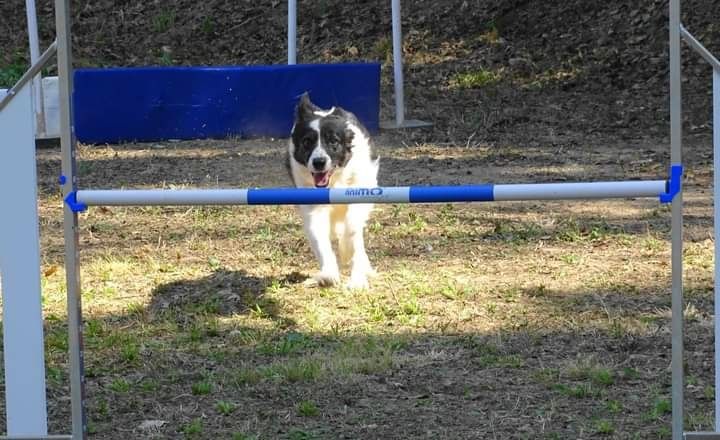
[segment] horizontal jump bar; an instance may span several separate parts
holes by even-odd
[[[78,190],[69,202],[87,206],[153,206],[176,205],[298,205],[321,204],[389,203],[491,202],[496,201],[595,199],[643,197],[658,197],[668,192],[668,182],[664,180],[630,181],[570,183],[520,184],[495,185],[491,184],[448,186],[417,186],[361,188],[287,188],[247,189],[190,189],[168,190],[151,189],[145,190]]]

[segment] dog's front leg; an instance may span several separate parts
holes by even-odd
[[[320,265],[320,271],[313,276],[309,283],[321,286],[330,286],[337,285],[340,280],[340,276],[339,269],[335,255],[332,248],[330,233],[331,229],[330,224],[330,212],[329,207],[322,207],[302,206],[302,212],[305,232],[311,246],[313,252]]]
[[[350,250],[351,260],[351,274],[347,286],[352,289],[367,289],[369,286],[368,277],[375,274],[366,252],[364,238],[364,231],[366,223],[372,209],[372,205],[366,205],[362,204],[349,206],[348,211],[343,240],[345,240],[345,247]]]

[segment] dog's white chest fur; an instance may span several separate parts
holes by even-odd
[[[292,136],[288,146],[288,161],[291,178],[297,187],[376,187],[379,161],[373,154],[369,136],[355,116],[341,109],[322,110],[313,105],[305,94],[298,105]],[[352,288],[368,288],[368,276],[374,273],[365,249],[364,230],[373,207],[370,203],[347,205],[306,205],[299,208],[303,218],[305,232],[314,254],[320,264],[320,271],[312,277],[311,282],[322,286],[337,285],[340,280],[340,266],[350,266],[350,278],[346,286]],[[339,264],[332,247],[332,241],[337,241]]]

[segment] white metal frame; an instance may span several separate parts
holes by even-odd
[[[0,242],[0,265],[2,269],[5,312],[27,317],[27,322],[4,318],[5,361],[9,436],[14,439],[86,439],[87,427],[85,423],[82,330],[78,243],[78,213],[66,203],[64,212],[65,263],[67,286],[70,374],[72,418],[72,435],[48,436],[46,432],[44,387],[37,386],[45,380],[37,376],[43,365],[41,312],[39,300],[39,265],[37,212],[34,169],[29,163],[34,157],[28,127],[32,125],[32,102],[27,85],[54,53],[54,43],[0,102],[0,132],[9,134],[20,147],[1,150],[0,175],[6,175],[0,183],[4,197],[17,202],[12,216],[0,216],[0,231],[5,234]],[[720,375],[716,373],[716,432],[683,433],[683,309],[682,272],[682,187],[678,182],[677,192],[672,201],[671,263],[672,269],[672,439],[720,439]],[[720,134],[720,63],[680,23],[680,0],[670,0],[670,97],[671,165],[681,165],[681,80],[680,43],[681,37],[713,67],[713,139],[715,174],[715,222],[720,218]],[[78,192],[73,127],[72,94],[73,86],[69,0],[55,0],[61,134],[62,174],[67,177],[62,183],[63,194],[68,199],[84,193]],[[716,368],[720,367],[720,319],[720,272],[715,264],[715,296]],[[19,387],[30,383],[43,391],[17,393]],[[715,256],[720,256],[720,228],[716,222]],[[17,408],[24,408],[18,423],[11,421]],[[530,185],[522,192],[538,191],[538,185]],[[16,359],[26,359],[22,369],[17,367]],[[33,403],[32,407],[25,407],[29,394]],[[212,197],[211,192],[206,192],[200,198]],[[17,237],[10,237],[9,231],[17,231]],[[29,330],[19,327],[27,323]],[[19,341],[23,341],[23,348],[18,348]],[[396,17],[399,22],[399,6]]]

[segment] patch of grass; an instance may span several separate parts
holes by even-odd
[[[121,348],[121,357],[125,362],[132,363],[138,361],[140,352],[140,348],[138,344],[131,341],[127,341]]]
[[[606,403],[606,407],[609,412],[613,414],[618,414],[623,411],[623,407],[622,403],[616,400],[611,400]]]
[[[55,385],[60,385],[63,381],[65,377],[65,371],[64,369],[49,365],[46,365],[46,376],[49,383]]]
[[[232,440],[256,440],[259,438],[255,435],[249,434],[242,432],[237,432],[232,434]]]
[[[203,431],[203,427],[202,420],[198,418],[183,426],[181,431],[186,435],[194,438],[200,435]]]
[[[494,44],[498,43],[500,39],[499,32],[496,24],[494,20],[490,20],[486,26],[486,30],[479,36],[479,40],[486,43],[490,44]]]
[[[555,385],[560,376],[559,370],[551,368],[543,368],[533,372],[533,378],[537,381],[547,386]]]
[[[303,401],[298,404],[297,411],[300,416],[307,417],[314,417],[319,416],[320,412],[318,408],[314,402],[310,401]]]
[[[259,353],[267,355],[287,355],[300,352],[308,348],[313,346],[312,340],[303,334],[292,332],[282,336],[281,339],[268,342],[259,346],[257,350]]]
[[[315,435],[311,433],[301,430],[295,429],[290,431],[287,437],[288,440],[315,440],[319,438]]]
[[[158,390],[160,386],[158,382],[156,380],[150,379],[144,379],[140,384],[140,389],[145,392],[154,392]]]
[[[312,382],[318,380],[322,373],[322,366],[319,360],[315,359],[296,359],[283,362],[274,363],[269,366],[262,369],[262,372],[265,377],[277,381],[294,383],[299,382]]]
[[[669,427],[663,426],[662,426],[657,429],[656,434],[656,438],[666,439],[671,437],[672,433]]]
[[[520,356],[516,355],[483,354],[478,360],[478,363],[481,368],[488,368],[492,367],[501,368],[521,368],[524,364],[524,362]]]
[[[565,254],[560,257],[561,259],[564,263],[573,265],[578,263],[580,260],[578,256],[573,254]]]
[[[706,430],[711,431],[713,430],[714,414],[711,412],[706,413],[702,413],[686,412],[685,417],[685,426],[691,428],[690,431],[702,431]]]
[[[669,399],[660,398],[656,398],[654,401],[652,406],[646,415],[646,420],[656,420],[667,414],[671,413],[672,409],[672,405]]]
[[[591,385],[587,383],[583,383],[585,384],[573,385],[557,384],[553,386],[553,389],[557,391],[566,396],[580,399],[591,398],[597,397],[598,393],[597,391],[593,389]]]
[[[51,351],[62,352],[67,352],[68,348],[68,337],[66,329],[56,329],[45,334],[45,343],[47,350]]]
[[[593,385],[606,387],[614,384],[615,379],[613,371],[607,368],[594,365],[591,360],[584,360],[577,362],[579,363],[568,370],[568,375],[575,380],[590,380]]]
[[[593,384],[605,386],[609,386],[614,384],[614,375],[612,371],[608,369],[604,368],[598,368],[590,371],[590,378]]]
[[[567,66],[555,69],[549,69],[531,76],[528,80],[524,81],[520,84],[521,86],[533,89],[538,89],[550,84],[565,83],[572,81],[581,76],[583,72],[583,69],[573,66]]]
[[[392,42],[390,38],[386,37],[381,37],[373,46],[373,53],[376,55],[377,59],[383,60],[386,62],[391,62],[392,58]]]
[[[638,379],[640,376],[639,372],[635,369],[630,367],[624,367],[623,370],[622,374],[625,379],[632,380]]]
[[[170,52],[163,50],[161,50],[158,60],[159,64],[163,66],[170,66],[174,64],[173,61],[172,57]]]
[[[458,282],[455,280],[446,280],[442,285],[440,289],[440,294],[444,297],[451,300],[456,300],[466,298],[472,294],[472,287],[466,284]]]
[[[216,403],[216,410],[221,414],[226,416],[230,414],[236,410],[237,406],[231,402],[221,400],[217,402]]]
[[[615,430],[614,426],[612,422],[608,420],[598,420],[595,424],[595,432],[602,435],[609,435],[613,434]]]
[[[109,406],[106,400],[99,400],[96,407],[94,412],[98,416],[103,419],[107,419],[109,415]]]
[[[211,34],[214,32],[215,28],[215,24],[211,16],[206,16],[203,20],[200,27],[201,31],[206,34]]]
[[[497,84],[502,79],[502,75],[500,73],[485,69],[481,69],[479,70],[455,74],[450,81],[450,87],[457,89],[470,89],[481,88]]]
[[[237,386],[241,386],[252,385],[259,383],[263,378],[263,374],[254,368],[247,368],[241,367],[233,373],[232,378],[233,383]]]
[[[117,393],[128,393],[131,387],[129,382],[123,378],[116,378],[110,383],[109,388],[113,391]]]
[[[167,9],[162,11],[152,19],[154,33],[155,32],[160,33],[165,32],[175,25],[176,15],[176,11],[171,9]]]
[[[206,395],[211,393],[213,388],[213,383],[206,379],[195,383],[191,385],[191,391],[193,395]]]
[[[493,222],[493,229],[490,238],[499,239],[510,244],[523,244],[529,241],[535,240],[546,234],[541,226],[534,223],[520,223],[497,220]]]
[[[708,385],[703,388],[703,395],[705,398],[709,400],[714,399],[715,393],[715,387],[710,385]]]
[[[400,312],[407,316],[414,316],[422,314],[422,309],[415,294],[408,297],[400,301],[399,300]]]
[[[9,64],[0,68],[0,88],[9,88],[15,84],[20,78],[24,73],[26,69],[26,63],[21,56],[17,55],[13,61]]]

